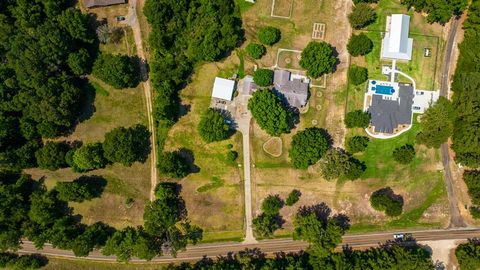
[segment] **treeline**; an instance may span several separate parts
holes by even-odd
[[[2,64],[0,70],[0,166],[19,169],[36,166],[34,153],[41,145],[41,138],[51,138],[69,132],[78,120],[83,96],[82,81],[79,76],[90,72],[95,50],[93,31],[90,29],[88,16],[71,6],[69,1],[48,0],[42,1],[10,0],[0,2],[0,60]]]
[[[402,0],[401,3],[405,5],[409,8],[413,7],[418,12],[423,12],[428,13],[427,20],[430,23],[437,23],[444,24],[448,22],[452,16],[456,15],[460,15],[466,8],[468,4],[467,0]]]
[[[332,215],[330,208],[323,203],[317,205],[300,207],[295,217],[294,224],[294,238],[308,242],[309,246],[306,251],[295,253],[277,253],[273,258],[269,258],[258,249],[249,249],[217,258],[216,260],[205,258],[195,263],[184,263],[178,266],[172,265],[166,269],[184,270],[195,269],[273,269],[277,270],[286,269],[379,269],[386,270],[390,269],[425,270],[435,269],[430,253],[412,242],[407,245],[403,245],[399,242],[389,242],[378,247],[369,249],[365,251],[359,251],[344,247],[343,252],[335,252],[335,248],[341,243],[342,237],[349,228],[348,217],[341,215]],[[264,210],[271,209],[278,210],[278,203],[274,203],[277,207],[264,208]]]
[[[15,251],[21,248],[21,240],[25,238],[33,242],[36,248],[41,249],[46,243],[50,243],[55,248],[72,250],[76,256],[87,256],[92,250],[102,248],[102,253],[106,255],[116,255],[119,261],[127,261],[134,257],[147,260],[164,253],[176,254],[177,251],[185,249],[187,243],[195,243],[202,238],[202,229],[188,222],[185,204],[179,194],[180,189],[177,184],[165,182],[158,185],[156,189],[156,199],[145,207],[144,218],[144,226],[135,227],[128,227],[121,230],[117,230],[102,222],[98,222],[88,225],[81,223],[81,217],[74,215],[72,210],[68,205],[68,200],[78,202],[96,197],[105,184],[104,180],[93,177],[85,177],[70,183],[58,183],[55,188],[48,190],[42,182],[35,181],[28,176],[15,173],[0,172],[0,199],[2,206],[0,210],[0,252]]]
[[[461,244],[456,248],[455,253],[461,270],[475,270],[480,269],[480,239],[470,239],[467,243]]]
[[[480,1],[474,0],[469,9],[469,15],[464,24],[465,33],[463,42],[459,46],[460,53],[455,74],[453,77],[452,91],[454,91],[453,100],[454,115],[453,128],[453,143],[452,147],[456,154],[455,158],[458,163],[472,168],[476,168],[480,166],[480,134],[478,131],[480,128],[480,53],[476,48],[480,41],[480,23],[479,19],[480,13]]]
[[[154,101],[154,120],[158,131],[159,157],[159,163],[163,162],[165,155],[162,154],[164,141],[169,127],[176,122],[180,106],[179,91],[186,85],[195,65],[205,61],[216,61],[227,55],[227,53],[239,44],[243,37],[239,12],[234,1],[226,0],[211,1],[193,0],[147,0],[143,11],[152,29],[149,40],[151,50],[150,77],[155,90]],[[175,171],[175,168],[166,170],[165,165],[159,164],[164,171]]]

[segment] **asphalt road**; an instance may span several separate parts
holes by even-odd
[[[448,143],[441,144],[441,152],[442,162],[444,169],[445,182],[447,190],[450,210],[450,228],[455,228],[466,227],[466,223],[464,222],[459,209],[459,205],[455,193],[452,174],[450,167],[450,156]],[[449,94],[450,78],[450,72],[452,53],[455,45],[456,36],[459,28],[460,18],[454,18],[451,25],[450,31],[448,36],[446,48],[441,77],[440,95],[447,98]]]
[[[221,243],[203,244],[195,246],[189,246],[185,252],[180,252],[176,258],[169,256],[165,256],[154,258],[152,262],[165,263],[188,261],[196,261],[203,258],[204,256],[214,258],[221,255],[226,255],[231,252],[237,252],[249,248],[260,248],[264,253],[271,254],[277,252],[295,252],[307,248],[307,243],[300,241],[295,241],[291,239],[273,239],[261,241],[255,244],[244,244],[235,242]],[[480,237],[480,229],[453,229],[449,230],[409,231],[417,241],[454,240],[465,240],[469,238]],[[389,240],[393,240],[393,233],[389,232],[385,233],[379,233],[356,235],[345,235],[341,246],[347,245],[353,248],[366,248],[378,246],[379,243],[383,243]],[[38,250],[33,246],[31,242],[25,241],[23,245],[23,249],[18,253],[38,253],[50,256],[68,258],[75,258],[72,252],[52,248],[50,245],[46,245],[43,250]],[[98,251],[94,251],[85,260],[110,261],[114,261],[117,259],[113,256],[104,256]],[[146,262],[143,260],[133,259],[132,262]]]

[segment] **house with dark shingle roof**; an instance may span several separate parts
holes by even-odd
[[[302,78],[297,76],[297,77],[292,76],[291,72],[284,70],[274,70],[274,90],[283,96],[288,103],[292,107],[301,108],[305,106],[308,100],[308,96],[309,82]]]
[[[86,8],[90,8],[106,6],[114,5],[119,4],[123,4],[127,3],[127,0],[85,0],[85,4]]]
[[[373,94],[371,104],[368,110],[371,116],[371,124],[374,128],[374,131],[378,133],[383,133],[392,134],[396,128],[402,125],[412,125],[412,109],[414,94],[413,86],[403,84],[399,84],[398,98],[392,99],[385,95]]]

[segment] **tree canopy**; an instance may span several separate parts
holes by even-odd
[[[117,89],[127,88],[131,88],[135,87],[139,84],[140,78],[138,64],[135,60],[125,55],[115,55],[103,53],[99,55],[99,56],[94,63],[92,72],[94,76],[98,78]]]
[[[159,158],[158,167],[161,173],[169,177],[176,178],[182,178],[187,176],[190,172],[190,166],[187,160],[178,152],[164,152]]]
[[[269,26],[260,29],[258,33],[258,38],[260,41],[262,43],[270,46],[276,43],[280,40],[281,36],[281,31],[277,28]]]
[[[369,126],[371,117],[369,113],[362,110],[357,110],[349,112],[348,112],[345,117],[344,121],[347,128],[366,128]]]
[[[255,43],[251,43],[247,45],[245,49],[248,55],[254,59],[260,59],[266,52],[266,48],[261,44]]]
[[[367,147],[370,141],[368,137],[364,136],[354,136],[347,138],[346,145],[346,149],[352,154],[364,151]]]
[[[212,109],[208,109],[204,115],[203,114],[200,121],[198,127],[199,133],[203,140],[208,143],[216,141],[219,141],[227,139],[231,133],[230,128],[226,121],[225,117],[218,111]]]
[[[58,170],[56,169],[67,167],[67,164],[65,158],[66,153],[69,151],[69,146],[63,142],[50,142],[52,141],[46,143],[43,147],[35,152],[35,156],[37,161],[38,167],[51,170]]]
[[[331,45],[325,42],[317,42],[311,41],[307,46],[302,52],[301,55],[300,66],[307,70],[307,75],[312,77],[317,78],[325,74],[333,73],[336,62],[337,64],[337,59],[333,53],[333,49]]]
[[[377,16],[373,8],[367,3],[362,2],[364,3],[359,3],[354,6],[352,11],[348,16],[349,21],[351,25],[354,29],[359,29],[363,28],[367,26],[375,21]]]
[[[358,34],[358,35],[354,34],[351,36],[347,45],[347,49],[350,54],[351,55],[355,57],[361,55],[365,55],[371,52],[373,48],[373,43],[371,39],[365,34],[363,33]]]
[[[251,112],[257,123],[264,131],[273,136],[277,136],[283,133],[289,132],[291,128],[292,117],[292,113],[283,106],[281,98],[276,95],[271,90],[260,90],[255,92],[248,102],[248,108]]]
[[[299,132],[293,136],[291,148],[289,152],[289,156],[292,161],[294,167],[300,169],[307,169],[311,165],[315,164],[323,155],[326,152],[330,145],[328,133],[324,130],[316,127],[311,127]]]
[[[111,162],[117,162],[122,164],[125,166],[130,166],[135,162],[145,162],[150,152],[150,133],[145,125],[137,125],[128,128],[122,127],[116,128],[112,130],[105,135],[105,139],[102,145],[105,158]]]
[[[103,190],[106,185],[106,180],[101,177],[91,176],[83,176],[71,182],[57,182],[55,189],[58,193],[58,199],[69,202],[82,202],[86,200],[90,200],[94,198],[98,197],[102,194]]]
[[[465,8],[467,7],[468,3],[466,0],[441,0],[443,1],[435,0],[424,0],[420,1],[412,0],[402,0],[401,3],[408,6],[408,8],[414,7],[417,12],[424,12],[428,14],[427,21],[430,23],[438,22],[436,23],[444,24],[448,22],[453,15],[460,15]]]
[[[415,155],[415,150],[413,146],[408,144],[395,148],[392,154],[395,161],[396,161],[401,164],[409,164],[414,159]]]
[[[108,164],[108,160],[104,156],[104,151],[101,143],[93,143],[91,144],[86,144],[74,151],[73,157],[74,169],[81,171],[87,171],[102,168]]]
[[[468,193],[471,199],[472,205],[469,210],[474,218],[480,219],[480,213],[478,213],[480,209],[480,171],[474,170],[468,170],[463,172],[463,178],[468,189]]]
[[[342,149],[333,148],[327,151],[320,161],[320,169],[324,178],[327,180],[331,180],[335,179],[344,178],[351,180],[359,178],[361,174],[366,170],[365,165],[358,160],[353,157]]]
[[[421,129],[420,133],[417,134],[416,141],[421,144],[423,144],[431,148],[439,148],[443,143],[447,141],[449,137],[453,135],[453,125],[454,109],[450,101],[444,97],[440,97],[438,101],[425,112],[422,116],[420,125]]]
[[[274,71],[273,71],[269,69],[257,69],[254,73],[253,79],[255,83],[259,86],[264,87],[269,86],[273,84]]]
[[[299,190],[295,189],[289,193],[289,194],[285,202],[286,205],[288,206],[292,206],[299,201],[300,198],[302,193]]]
[[[480,268],[480,240],[476,239],[469,239],[468,243],[464,243],[457,246],[455,253],[457,259],[461,270],[474,270]]]
[[[371,206],[375,209],[379,211],[385,211],[386,215],[391,216],[397,216],[401,215],[403,206],[403,200],[402,196],[395,194],[393,190],[389,186],[378,190],[372,193],[370,200]]]
[[[368,72],[367,68],[358,66],[356,65],[352,65],[349,67],[348,74],[349,82],[353,84],[354,85],[359,85],[367,81],[368,77]]]

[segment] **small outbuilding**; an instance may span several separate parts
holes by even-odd
[[[85,4],[86,8],[90,8],[107,6],[127,3],[127,0],[85,0]]]
[[[220,99],[222,100],[231,101],[233,98],[233,94],[235,90],[235,81],[218,77],[216,77],[215,80],[212,93],[212,98]]]

